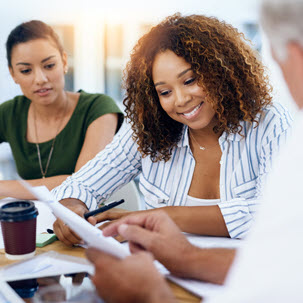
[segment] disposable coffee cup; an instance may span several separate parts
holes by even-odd
[[[5,253],[6,257],[13,260],[24,259],[34,256],[36,247],[36,218],[38,214],[38,211],[33,202],[29,201],[14,201],[16,202],[11,202],[4,205],[0,208],[0,213],[1,227],[3,236]]]

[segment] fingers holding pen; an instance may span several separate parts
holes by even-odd
[[[96,220],[95,216],[89,216],[87,219],[88,222],[94,226],[97,224],[97,218]]]
[[[66,245],[71,246],[75,244],[80,244],[83,240],[65,224],[61,219],[57,219],[54,223],[53,225],[53,229],[55,233],[59,240],[66,244]],[[84,217],[84,215],[88,210],[85,205],[81,202],[68,200],[67,201],[63,200],[63,205],[81,217]],[[95,219],[93,218],[89,218],[89,223],[93,224]]]
[[[54,232],[60,241],[69,246],[73,246],[72,245],[81,243],[81,238],[68,227],[62,220],[58,219],[54,222],[53,227]]]

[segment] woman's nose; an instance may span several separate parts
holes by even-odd
[[[43,70],[41,69],[36,69],[35,72],[35,83],[39,85],[43,84],[43,83],[47,82],[47,77]]]
[[[178,106],[182,106],[191,100],[191,95],[187,92],[185,91],[187,90],[179,89],[177,90],[176,91],[176,97],[175,104]]]

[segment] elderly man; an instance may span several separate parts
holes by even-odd
[[[271,42],[272,55],[280,66],[291,93],[300,110],[293,133],[293,138],[282,154],[269,181],[263,204],[253,230],[242,249],[238,252],[233,263],[235,251],[226,249],[211,249],[205,250],[197,248],[188,243],[175,225],[165,214],[141,215],[126,217],[106,228],[103,233],[108,236],[119,234],[130,241],[130,248],[135,254],[123,260],[119,260],[94,249],[88,249],[87,256],[96,265],[96,273],[93,279],[99,293],[107,302],[175,302],[172,294],[163,279],[153,266],[151,254],[162,263],[174,274],[178,276],[201,279],[217,283],[223,283],[231,264],[234,263],[226,281],[226,292],[210,301],[214,303],[225,302],[241,303],[258,302],[303,302],[302,282],[303,266],[302,258],[303,252],[303,227],[302,223],[303,213],[303,163],[302,159],[303,139],[303,0],[264,0],[262,4],[261,17],[263,26]]]

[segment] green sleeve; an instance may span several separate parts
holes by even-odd
[[[3,109],[1,105],[0,106],[0,143],[5,142],[4,129],[5,122],[4,120]]]
[[[0,143],[9,141],[8,140],[7,135],[7,131],[9,130],[9,126],[8,121],[10,121],[14,120],[13,113],[13,100],[12,100],[4,102],[0,106]]]
[[[103,115],[111,113],[117,113],[118,115],[118,123],[116,131],[117,132],[122,124],[123,120],[123,115],[121,111],[118,106],[112,98],[104,94],[89,94],[82,92],[82,94],[86,95],[86,99],[91,101],[90,102],[89,111],[87,112],[86,121],[87,127],[95,120]]]

